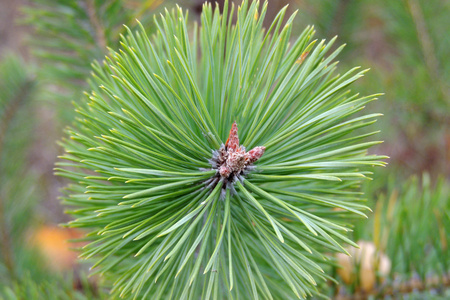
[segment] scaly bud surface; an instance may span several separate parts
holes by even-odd
[[[241,176],[246,174],[246,173],[254,168],[252,164],[262,157],[265,151],[265,147],[261,146],[258,146],[247,152],[246,151],[245,147],[239,144],[238,130],[236,122],[234,122],[230,131],[226,144],[221,146],[218,150],[214,151],[212,157],[209,162],[211,163],[213,169],[217,170],[216,175],[207,182],[214,186],[221,180],[224,184],[224,191],[227,188],[233,188],[232,185],[238,180],[242,180]]]

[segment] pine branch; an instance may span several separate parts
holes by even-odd
[[[279,13],[269,28],[263,28],[267,5],[245,1],[237,9],[236,24],[232,20],[234,6],[225,5],[223,15],[210,5],[204,5],[200,26],[194,26],[193,33],[189,35],[187,13],[179,8],[155,18],[156,33],[149,37],[142,26],[136,33],[128,29],[119,51],[112,50],[104,65],[95,62],[91,90],[77,108],[79,116],[74,127],[67,130],[68,137],[61,142],[67,151],[55,172],[74,181],[67,188],[64,199],[75,219],[67,225],[91,230],[85,239],[91,243],[82,249],[81,258],[93,260],[93,273],[100,273],[112,281],[112,296],[161,299],[258,298],[276,299],[301,298],[322,294],[316,285],[329,279],[322,269],[330,263],[325,253],[345,251],[344,244],[356,245],[347,236],[353,218],[364,218],[367,208],[359,192],[360,182],[368,178],[371,166],[384,166],[384,156],[367,155],[367,149],[380,142],[366,140],[375,133],[359,131],[374,123],[379,114],[354,116],[377,95],[362,97],[349,91],[349,86],[365,73],[355,68],[341,75],[335,73],[337,63],[333,61],[343,47],[331,52],[334,41],[316,43],[313,39],[314,29],[308,26],[297,38],[291,39],[294,15],[284,21],[285,9]]]
[[[78,282],[79,287],[77,288],[71,275],[67,274],[64,277],[57,274],[52,274],[52,277],[43,279],[44,278],[35,278],[30,274],[26,274],[21,280],[8,286],[0,286],[0,297],[5,300],[28,299],[40,299],[44,298],[49,299],[75,299],[83,300],[106,299],[107,295],[101,290],[97,291],[92,289],[86,276],[82,275]]]
[[[24,70],[24,66],[16,57],[10,56],[6,56],[3,60],[0,66],[0,89],[2,92],[0,98],[0,159],[1,163],[0,172],[0,178],[6,179],[13,174],[4,172],[9,170],[5,168],[8,151],[5,150],[5,141],[13,119],[17,117],[19,111],[30,96],[31,91],[34,85],[34,81],[28,75]],[[11,233],[11,224],[8,223],[9,217],[9,213],[5,207],[8,195],[7,190],[5,186],[0,186],[0,215],[1,229],[0,231],[1,247],[3,258],[2,260],[8,271],[10,279],[15,280],[17,278]]]
[[[33,33],[30,37],[33,53],[39,60],[41,67],[37,77],[44,83],[46,94],[42,96],[48,100],[55,101],[63,120],[73,117],[66,112],[71,110],[71,102],[81,96],[81,92],[88,87],[85,80],[89,75],[91,70],[91,62],[95,60],[101,60],[107,52],[107,47],[118,48],[120,36],[123,32],[123,24],[133,24],[135,11],[141,8],[139,7],[133,9],[126,6],[122,0],[105,1],[83,0],[70,1],[68,0],[60,1],[56,4],[50,0],[37,0],[31,6],[24,7],[25,17],[23,21],[31,26]],[[147,14],[143,21],[145,25],[151,15]]]
[[[450,99],[449,91],[441,79],[439,64],[438,60],[436,56],[433,42],[428,32],[427,28],[422,11],[420,5],[417,0],[407,0],[407,4],[416,28],[417,35],[421,46],[424,60],[430,75],[437,84],[443,98]]]
[[[372,222],[364,224],[356,224],[355,231],[355,238],[362,240],[372,240],[373,242],[366,242],[357,253],[353,253],[353,258],[345,258],[341,256],[337,259],[341,265],[338,272],[345,284],[340,288],[341,292],[339,299],[357,299],[371,295],[382,298],[393,296],[397,298],[410,294],[413,298],[416,294],[420,299],[420,292],[430,292],[444,295],[450,284],[450,257],[448,251],[450,220],[447,213],[450,208],[450,193],[445,178],[441,177],[432,185],[428,174],[424,174],[420,183],[417,177],[412,177],[398,189],[391,188],[388,199],[382,195],[377,199]],[[368,248],[372,246],[373,252]]]
[[[95,38],[97,46],[101,49],[106,49],[107,45],[106,40],[104,29],[103,29],[101,24],[100,24],[98,16],[96,12],[95,3],[94,5],[94,0],[88,0],[85,2],[87,13],[90,23],[94,29],[95,33]]]

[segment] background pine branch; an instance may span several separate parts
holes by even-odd
[[[30,38],[34,56],[39,59],[39,78],[45,87],[42,97],[49,100],[61,110],[57,114],[63,118],[63,123],[72,118],[72,107],[71,102],[79,98],[87,87],[86,80],[91,70],[91,63],[95,60],[102,60],[107,52],[107,47],[117,48],[120,37],[125,31],[123,24],[136,25],[135,17],[141,15],[143,24],[148,24],[152,16],[151,12],[161,3],[157,1],[146,1],[135,3],[127,3],[121,0],[107,1],[90,0],[62,1],[39,0],[34,1],[32,5],[23,7],[24,17],[22,22],[31,26],[33,32]]]
[[[395,179],[390,179],[390,187],[387,195],[381,194],[375,202],[373,215],[368,224],[355,226],[354,239],[360,240],[361,248],[358,253],[354,253],[352,258],[339,255],[338,260],[345,266],[336,270],[345,284],[339,288],[338,294],[340,299],[352,299],[360,297],[366,297],[371,294],[381,298],[399,294],[410,294],[415,299],[444,299],[448,297],[448,287],[450,283],[448,242],[450,226],[450,219],[448,215],[450,202],[450,193],[444,178],[439,178],[433,187],[428,174],[424,174],[422,178],[412,177],[399,188],[394,186]],[[414,295],[415,292],[423,292],[423,294]]]
[[[10,55],[5,57],[0,66],[0,111],[0,180],[1,184],[0,195],[0,224],[1,250],[0,276],[5,283],[19,278],[24,271],[21,259],[23,255],[23,246],[26,230],[31,218],[36,199],[33,195],[36,192],[32,183],[35,179],[32,173],[27,172],[27,167],[26,163],[27,149],[31,142],[31,123],[23,122],[30,118],[30,109],[28,105],[35,86],[34,80],[25,68],[23,62],[17,57]],[[19,180],[24,186],[15,184]],[[16,140],[16,136],[23,137]]]

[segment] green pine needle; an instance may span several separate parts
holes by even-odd
[[[61,141],[67,152],[56,173],[75,181],[66,188],[65,204],[75,208],[70,212],[76,218],[69,225],[90,230],[81,256],[95,261],[94,272],[103,274],[113,281],[111,293],[125,297],[160,299],[275,299],[302,298],[320,294],[316,285],[330,278],[322,270],[327,261],[326,253],[345,252],[343,244],[355,244],[346,236],[354,216],[364,217],[367,209],[359,192],[359,184],[370,176],[368,168],[384,165],[384,156],[367,155],[367,149],[380,142],[366,141],[373,134],[359,130],[374,123],[379,114],[361,115],[360,111],[378,95],[362,97],[349,91],[349,86],[365,73],[355,68],[341,75],[335,73],[337,63],[333,61],[343,47],[333,48],[334,39],[327,43],[313,40],[314,29],[308,26],[298,38],[291,35],[293,16],[283,23],[285,8],[281,11],[268,29],[262,27],[267,4],[244,1],[238,10],[233,24],[234,6],[225,5],[224,15],[210,5],[204,4],[200,27],[188,28],[187,13],[178,8],[155,19],[156,33],[149,38],[143,27],[136,34],[128,30],[118,52],[111,50],[104,64],[95,63],[92,91],[77,108],[78,117],[73,128],[66,131],[70,138]],[[240,144],[249,149],[262,145],[266,152],[253,164],[247,164],[244,171],[227,177],[215,166],[213,157],[227,140],[233,122],[238,123]]]

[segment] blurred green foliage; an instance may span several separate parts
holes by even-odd
[[[427,170],[434,179],[439,172],[450,176],[449,160],[450,137],[448,129],[450,124],[450,51],[450,39],[448,32],[450,25],[450,6],[448,1],[433,0],[429,1],[411,0],[395,1],[345,0],[341,1],[319,0],[296,1],[299,12],[300,28],[306,24],[316,24],[319,34],[329,38],[337,34],[340,41],[349,44],[343,52],[343,64],[358,64],[372,69],[360,83],[360,91],[383,91],[387,94],[369,108],[383,113],[385,117],[380,123],[385,141],[384,145],[379,147],[379,151],[390,156],[388,173],[394,172],[404,178]],[[384,172],[380,178],[385,178]]]
[[[31,144],[32,128],[32,122],[30,122],[31,111],[30,98],[34,90],[35,84],[24,64],[19,58],[11,55],[4,57],[0,65],[0,192],[0,252],[2,259],[0,263],[0,282],[7,282],[12,278],[18,278],[26,269],[27,261],[22,258],[28,256],[24,251],[23,244],[27,229],[33,221],[33,210],[37,201],[37,192],[33,183],[35,177],[27,168],[26,160],[27,152]]]
[[[137,25],[135,19],[139,18],[142,24],[147,25],[152,19],[154,10],[162,2],[155,0],[146,1],[98,0],[61,0],[57,1],[49,0],[36,0],[30,5],[23,8],[24,16],[22,22],[31,26],[32,33],[29,38],[30,49],[39,64],[38,73],[38,79],[44,87],[41,97],[51,102],[58,110],[58,116],[64,126],[73,119],[73,110],[72,101],[77,101],[88,87],[86,80],[91,71],[91,63],[95,60],[102,60],[107,52],[107,47],[118,48],[120,36],[126,32],[124,23],[132,28]]]
[[[353,235],[354,240],[372,241],[379,254],[386,254],[391,263],[390,271],[387,275],[378,273],[378,286],[371,293],[382,295],[387,294],[397,294],[403,291],[410,292],[414,290],[433,290],[440,293],[444,293],[450,283],[450,253],[449,249],[450,235],[450,188],[443,177],[438,178],[433,184],[429,175],[425,173],[422,178],[412,177],[404,183],[399,182],[390,176],[388,194],[381,194],[378,198],[371,201],[375,211],[370,215],[369,221],[356,223]],[[358,290],[358,281],[349,290]]]
[[[389,280],[400,277],[404,280],[449,272],[448,244],[449,236],[449,201],[448,194],[449,176],[450,120],[449,115],[450,49],[450,5],[448,1],[434,0],[378,0],[295,0],[290,3],[290,10],[300,9],[293,31],[298,34],[307,25],[314,24],[319,36],[330,38],[338,34],[338,44],[348,43],[341,56],[343,69],[356,64],[372,68],[356,89],[369,93],[385,91],[386,95],[368,107],[370,111],[384,113],[385,117],[379,121],[385,143],[377,148],[374,152],[390,155],[389,166],[373,175],[375,180],[364,187],[371,206],[376,208],[369,222],[356,223],[354,237],[372,240],[389,256],[394,265]],[[73,115],[70,102],[79,100],[82,91],[88,86],[85,82],[93,59],[101,59],[107,51],[105,45],[117,49],[120,34],[124,32],[122,22],[134,29],[136,16],[146,26],[162,1],[152,0],[76,0],[37,0],[24,8],[23,21],[27,23],[31,32],[28,47],[33,54],[26,64],[16,57],[2,55],[0,69],[0,228],[1,236],[0,263],[0,296],[9,299],[32,298],[45,292],[61,299],[91,299],[102,292],[92,294],[84,288],[74,294],[72,285],[63,283],[59,275],[49,273],[43,262],[26,243],[27,230],[39,222],[43,199],[41,190],[53,187],[40,186],[30,165],[30,152],[48,150],[44,148],[34,149],[33,142],[47,133],[43,130],[36,130],[36,107],[48,105],[57,112],[58,129],[69,123]],[[448,297],[448,290],[435,297],[436,291],[413,294],[407,299],[436,299]],[[199,7],[194,0],[181,4],[186,7]],[[425,170],[431,175],[418,179]],[[403,183],[412,174],[419,176]],[[36,82],[40,83],[41,89],[36,89]],[[165,1],[164,5],[172,5],[170,1]]]

